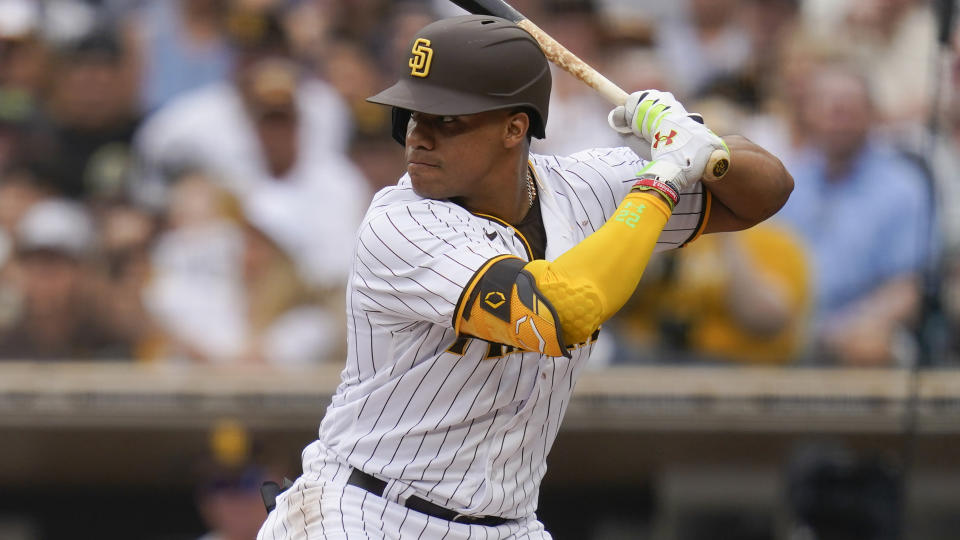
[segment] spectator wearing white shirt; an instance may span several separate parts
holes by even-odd
[[[151,280],[144,290],[145,304],[160,331],[154,351],[154,359],[196,361],[214,363],[267,363],[280,366],[314,364],[337,356],[345,346],[343,312],[344,294],[316,295],[298,276],[292,261],[271,239],[244,218],[234,197],[203,174],[194,172],[183,175],[172,188],[170,205],[166,218],[169,227],[160,234],[151,254]]]
[[[349,269],[352,244],[342,239],[352,237],[371,195],[369,185],[357,167],[345,155],[351,127],[348,109],[340,96],[327,83],[305,76],[292,59],[279,21],[273,17],[264,18],[262,35],[249,37],[241,52],[233,82],[214,85],[181,97],[148,119],[137,137],[136,144],[141,167],[133,185],[138,199],[156,207],[164,205],[170,172],[190,168],[206,171],[239,200],[248,218],[293,258],[303,278],[313,287],[325,290],[342,288]]]

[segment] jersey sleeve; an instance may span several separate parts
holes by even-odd
[[[486,239],[481,228],[472,222],[466,211],[439,202],[422,200],[410,204],[391,206],[366,219],[358,233],[355,265],[351,284],[354,300],[361,303],[366,310],[378,312],[383,316],[394,317],[399,322],[424,320],[452,327],[454,314],[463,293],[472,282],[475,276],[491,259],[506,254],[505,250]]]
[[[658,239],[654,252],[660,252],[681,247],[695,240],[703,233],[709,216],[712,203],[712,196],[709,191],[704,188],[701,182],[697,182],[679,195],[679,201]]]
[[[595,148],[563,157],[555,156],[534,156],[534,163],[544,169],[561,196],[570,201],[571,207],[585,235],[592,234],[611,217],[636,180],[636,176],[649,162],[627,147],[614,148]],[[703,232],[709,213],[712,197],[699,181],[681,192],[679,202],[657,241],[654,251],[659,252],[680,247],[694,240]]]

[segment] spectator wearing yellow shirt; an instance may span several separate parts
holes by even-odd
[[[660,271],[644,276],[635,295],[615,324],[615,330],[623,347],[618,362],[635,362],[651,355],[656,362],[692,360],[724,361],[754,364],[783,364],[796,360],[804,349],[811,296],[811,282],[807,254],[800,241],[791,230],[775,223],[764,223],[734,235],[724,234],[704,236],[661,261]]]

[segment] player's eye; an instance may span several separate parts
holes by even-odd
[[[454,116],[441,116],[440,118],[440,122],[443,123],[451,123],[456,121],[458,117]]]

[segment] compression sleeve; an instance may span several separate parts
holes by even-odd
[[[533,276],[539,290],[556,312],[567,345],[585,342],[595,330],[621,308],[632,295],[652,254],[658,238],[672,212],[659,196],[649,192],[631,192],[623,200],[611,218],[595,232],[552,262],[538,259],[525,265],[523,269]]]

